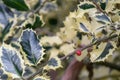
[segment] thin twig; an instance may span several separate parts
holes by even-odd
[[[42,9],[42,8],[48,0],[46,0],[39,6],[38,7],[36,10],[32,10],[29,12],[25,14],[27,14],[31,12],[31,14],[26,17],[28,18],[36,13],[41,9]],[[40,1],[41,0],[39,0],[39,1]]]
[[[109,37],[106,37],[98,39],[95,43],[91,43],[82,48],[79,48],[67,55],[61,58],[61,60],[63,60],[70,56],[74,55],[76,50],[81,50],[82,51],[90,47],[91,47],[96,44],[104,41],[109,40],[118,36],[119,35],[113,35]]]
[[[33,11],[32,10],[29,12],[25,14],[27,14],[31,12],[31,14],[27,16],[25,20],[27,19],[39,11],[44,5],[47,1],[48,0],[45,0],[37,9]],[[33,74],[26,79],[24,80],[30,80],[35,76],[43,71],[43,66],[44,66],[48,63],[43,63],[45,64],[42,64],[38,71]],[[23,20],[22,23],[24,23]]]
[[[101,38],[96,41],[95,43],[91,43],[82,48],[79,48],[75,50],[66,56],[65,56],[59,59],[63,60],[70,56],[74,55],[76,50],[81,50],[82,51],[88,48],[93,46],[94,45],[103,41],[104,41],[117,37],[117,35],[111,35],[113,36]],[[38,71],[33,74],[28,78],[25,80],[29,80],[38,74],[42,72],[43,68],[41,67]],[[45,66],[47,63],[47,62],[43,65]],[[41,7],[37,8],[40,9],[40,8]],[[36,12],[36,11],[35,10],[35,12]]]
[[[19,23],[21,24],[25,22],[25,20],[26,20],[30,17],[34,15],[36,13],[41,9],[42,9],[42,8],[45,4],[47,1],[48,0],[46,0],[34,10],[32,10],[28,11],[25,15],[27,15],[24,20],[23,20],[20,22]],[[18,25],[18,23],[15,24]],[[20,15],[20,17],[21,17],[21,16]]]
[[[32,10],[28,11],[25,15],[26,15],[24,20],[20,21],[19,21],[15,24],[13,25],[15,26],[19,26],[25,22],[29,17],[31,17],[41,9],[48,0],[46,0],[34,10]],[[9,40],[9,43],[11,43],[12,39],[16,34],[13,34],[11,40],[7,39]],[[19,30],[23,29],[23,27],[19,27]],[[20,15],[18,18],[21,17]],[[1,37],[0,39],[1,41]],[[18,29],[17,28],[17,30],[18,30]]]
[[[34,73],[31,75],[26,79],[24,80],[33,80],[33,76],[34,77],[38,74],[40,74],[43,70],[43,68],[47,63],[48,62],[41,64],[40,68]]]
[[[107,11],[105,11],[93,0],[91,0],[98,10],[104,14],[109,15],[105,12]]]
[[[120,71],[120,66],[113,63],[107,62],[96,62],[92,64],[95,64],[105,66],[110,68],[113,69]]]
[[[43,71],[43,67],[41,67],[37,72],[33,74],[29,77],[25,80],[33,80],[33,79],[35,76]]]

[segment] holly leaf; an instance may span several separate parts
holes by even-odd
[[[6,36],[10,31],[11,28],[13,24],[13,20],[12,22],[8,23],[5,27],[2,32],[2,35],[0,37],[0,41],[3,42],[3,41]]]
[[[108,42],[105,47],[102,53],[101,54],[96,60],[104,59],[108,54],[110,54],[110,49],[114,49],[114,46],[109,42]],[[114,50],[111,51],[112,53],[113,51]]]
[[[43,23],[41,19],[38,15],[35,16],[35,20],[32,25],[31,23],[30,25],[30,23],[25,26],[28,28],[37,29],[35,28],[40,27],[41,27]]]
[[[101,14],[97,14],[96,17],[95,17],[98,22],[105,23],[110,23],[111,21],[111,20],[107,15]]]
[[[79,7],[84,10],[91,9],[91,8],[95,8],[95,6],[93,4],[85,3],[79,6]]]
[[[48,77],[44,76],[38,76],[33,79],[34,80],[50,80]]]
[[[104,11],[106,7],[106,2],[104,2],[102,3],[101,1],[100,6]]]
[[[10,7],[20,11],[28,11],[29,9],[24,0],[2,0],[4,3],[5,4]]]
[[[86,26],[82,23],[80,23],[80,29],[84,32],[88,32],[88,30]]]
[[[35,73],[36,70],[31,66],[26,66],[24,70],[23,77],[26,78],[27,78],[34,73]]]
[[[41,42],[43,45],[47,45],[51,46],[58,45],[62,44],[62,40],[57,36],[45,36],[41,38]]]
[[[111,53],[114,51],[114,47],[111,42],[107,42],[109,43],[100,43],[99,45],[95,45],[92,52],[89,54],[91,54],[91,58],[90,58],[92,62],[96,61],[94,62],[99,61],[105,61],[103,60],[107,59],[108,56],[113,54]]]
[[[46,66],[45,65],[44,69],[48,70],[52,69],[55,70],[62,67],[61,62],[61,60],[57,57],[53,57],[55,58],[51,58],[48,62]]]
[[[30,63],[30,64],[34,65],[38,64],[39,61],[42,60],[44,54],[42,46],[39,41],[39,39],[38,39],[36,34],[33,30],[29,29],[25,29],[27,30],[24,30],[21,36],[20,41],[21,46],[23,51],[25,55],[25,59],[26,57],[27,59]]]
[[[3,4],[0,3],[0,23],[2,26],[0,27],[5,28],[5,25],[6,27],[9,22],[10,22],[9,19],[14,17],[14,15],[12,11],[7,7]]]
[[[20,78],[21,77],[24,70],[24,67],[23,62],[20,55],[19,54],[21,53],[19,53],[15,50],[9,46],[3,45],[2,46],[0,49],[0,53],[1,53],[0,57],[1,63],[2,66],[5,71],[6,72],[12,75],[13,76],[15,77],[13,78]]]

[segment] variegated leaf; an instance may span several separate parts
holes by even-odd
[[[41,19],[39,15],[34,15],[34,21],[31,23],[27,23],[26,26],[28,28],[36,29],[37,27],[41,27],[43,25],[43,21]],[[28,22],[29,22],[29,21],[28,20]]]
[[[2,66],[4,70],[8,73],[10,73],[13,77],[18,78],[20,78],[22,75],[24,68],[23,62],[20,55],[19,54],[21,53],[19,53],[15,50],[9,46],[7,46],[4,44],[0,49],[0,53],[1,53],[0,57]]]
[[[38,38],[37,37],[36,33],[32,30],[30,29],[26,29],[25,31],[24,29],[22,36],[21,34],[20,42],[22,49],[25,54],[25,56],[30,63],[30,64],[35,65],[42,59],[44,54],[43,49],[40,43]]]
[[[14,17],[14,15],[12,11],[6,6],[4,4],[0,3],[0,23],[2,28],[4,29],[6,25],[7,26],[8,25],[10,21],[9,20],[9,19]]]
[[[45,76],[38,76],[33,79],[34,80],[51,80]]]
[[[80,29],[84,32],[88,32],[89,31],[86,26],[82,23],[80,23]]]
[[[111,21],[111,20],[107,15],[103,14],[96,14],[96,16],[95,17],[98,22],[105,23],[110,23]]]
[[[55,70],[62,67],[61,60],[57,57],[53,57],[55,58],[51,58],[48,62],[46,66],[45,65],[44,69],[48,70],[52,69]]]
[[[90,58],[92,62],[96,61],[94,62],[99,61],[105,61],[103,60],[107,59],[107,58],[110,54],[111,56],[114,50],[114,47],[111,42],[107,42],[109,43],[101,43],[97,46],[96,44],[93,49],[93,51],[89,54],[91,54],[91,58]]]
[[[2,39],[0,39],[2,43],[3,41],[6,36],[10,31],[11,28],[13,24],[13,20],[12,22],[8,23],[5,27],[2,32],[2,35],[0,37]]]
[[[79,6],[79,7],[84,10],[94,8],[96,7],[92,4],[86,3],[85,3]]]

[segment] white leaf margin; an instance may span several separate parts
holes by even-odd
[[[0,48],[0,61],[1,65],[3,65],[1,60],[2,52],[2,47],[9,48],[7,49],[12,50],[16,52],[21,62],[21,65],[23,69],[22,77],[25,70],[24,60],[22,58],[19,52],[17,51],[19,50],[17,50],[9,45],[8,45],[4,43],[3,43],[1,47]],[[7,75],[12,77],[13,79],[16,78],[22,78],[20,76],[10,73],[11,72],[6,72],[6,70],[2,67],[1,67]]]
[[[110,41],[111,45],[112,43],[113,49],[109,49],[109,52],[104,58],[96,60],[101,54],[102,53],[97,53],[97,54],[96,56],[95,51],[91,52],[90,53],[91,57],[90,58],[91,62],[96,62],[105,61],[108,57],[113,55],[115,48],[116,50],[116,46],[115,42]],[[104,47],[108,44],[106,43],[102,43],[104,46],[101,48],[106,48]]]
[[[45,55],[44,49],[45,50],[42,46],[42,45],[38,37],[36,33],[37,32],[33,30],[28,28],[28,29],[23,30],[20,37],[18,41],[21,42],[21,38],[23,34],[23,32],[27,30],[30,31],[30,30],[34,32],[36,35],[38,40],[39,40],[39,45],[42,47],[41,54],[42,52],[41,59],[40,58],[36,65],[33,64],[31,63],[30,62],[27,58],[26,56],[27,56],[23,50],[21,44],[20,46],[20,50],[22,53],[22,55],[24,59],[25,64],[29,65],[30,66],[37,66],[38,63],[39,65],[40,61],[41,61],[45,58],[42,57]]]
[[[46,76],[38,76],[33,79],[34,80],[38,80],[36,79],[41,80],[49,80],[51,79]]]
[[[63,68],[62,63],[63,62],[59,59],[61,58],[55,57],[54,58],[57,62],[57,66],[51,66],[47,64],[44,68],[44,70],[52,70],[50,69],[55,70],[59,68]],[[53,58],[50,59],[49,60],[50,60]],[[50,61],[48,61],[48,62],[49,62]]]

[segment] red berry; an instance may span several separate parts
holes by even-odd
[[[82,52],[81,50],[77,50],[76,53],[79,57],[80,56]]]

